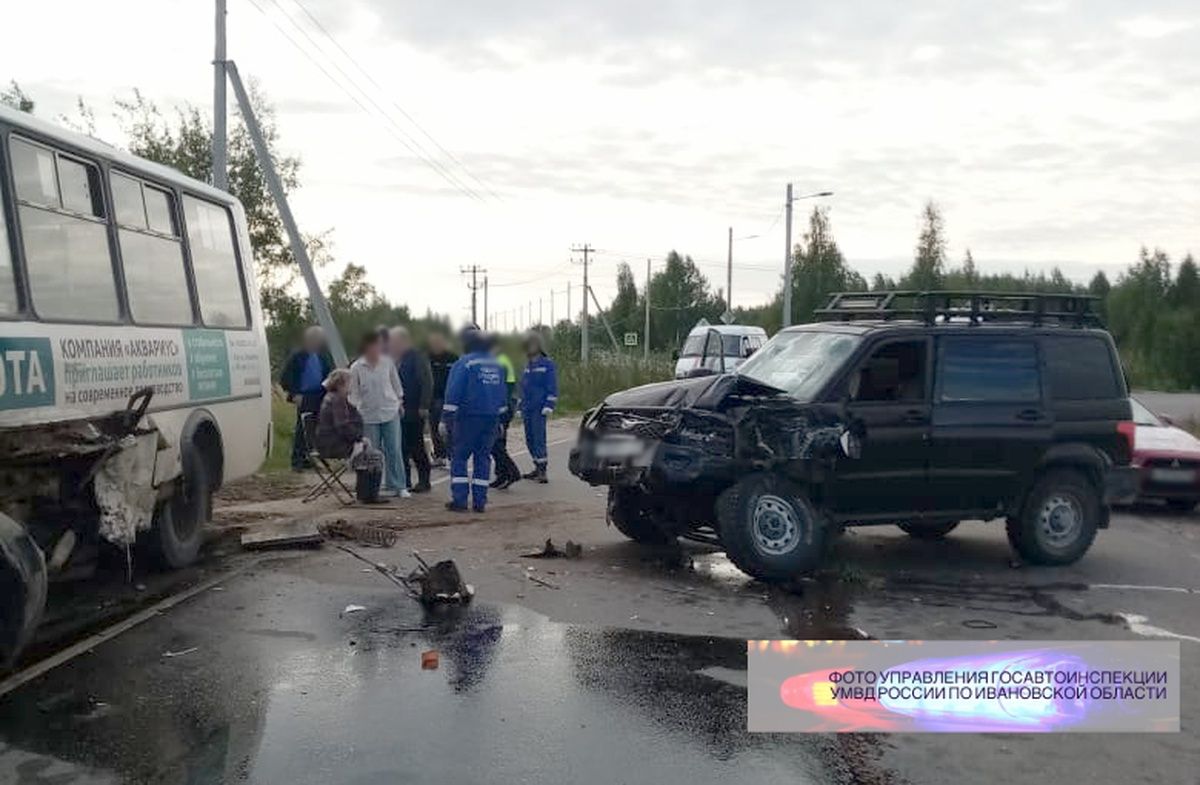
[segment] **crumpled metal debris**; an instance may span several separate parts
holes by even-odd
[[[419,561],[419,567],[408,576],[408,582],[418,587],[418,598],[423,604],[458,603],[470,602],[474,594],[474,588],[464,582],[455,562],[451,560],[439,561],[431,567],[414,551],[413,556]]]
[[[152,522],[156,498],[156,490],[153,485],[153,477],[158,438],[156,433],[127,434],[115,444],[113,452],[102,461],[94,476],[94,494],[100,511],[99,532],[103,538],[116,545],[132,545],[139,531],[149,529]]]
[[[550,559],[555,558],[577,559],[582,558],[583,546],[572,541],[568,540],[562,549],[559,548],[553,543],[551,538],[546,538],[542,551],[521,554],[522,558]]]
[[[355,541],[360,544],[381,547],[392,547],[396,542],[399,536],[395,530],[366,523],[351,522],[343,519],[322,523],[319,528],[324,535],[331,538],[341,538]]]

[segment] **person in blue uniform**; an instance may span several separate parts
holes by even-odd
[[[475,328],[463,332],[464,355],[455,362],[448,376],[443,418],[451,450],[450,480],[451,499],[446,508],[463,513],[469,508],[482,513],[486,506],[491,467],[491,452],[501,418],[507,410],[507,395],[504,370],[489,351],[487,336]]]
[[[527,360],[522,377],[521,390],[521,409],[524,425],[527,448],[534,462],[534,469],[523,477],[543,484],[547,482],[547,419],[557,405],[558,396],[557,373],[555,363],[546,355],[541,334],[531,330],[527,335],[524,344]]]

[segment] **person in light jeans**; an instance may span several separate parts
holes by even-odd
[[[396,367],[384,350],[384,341],[378,332],[369,332],[360,340],[359,356],[351,366],[350,402],[357,408],[362,417],[366,437],[370,443],[384,454],[384,495],[409,497],[403,459],[403,451],[400,418],[403,412],[404,394]]]

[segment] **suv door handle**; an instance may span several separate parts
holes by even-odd
[[[1024,409],[1016,414],[1017,419],[1030,422],[1042,419],[1043,415],[1041,411],[1036,409]]]
[[[928,415],[922,410],[916,409],[912,409],[904,412],[902,419],[905,424],[918,424],[926,422],[928,419]]]

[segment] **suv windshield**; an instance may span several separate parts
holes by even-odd
[[[860,343],[859,336],[830,332],[780,332],[740,367],[737,373],[784,391],[802,402],[810,401]]]

